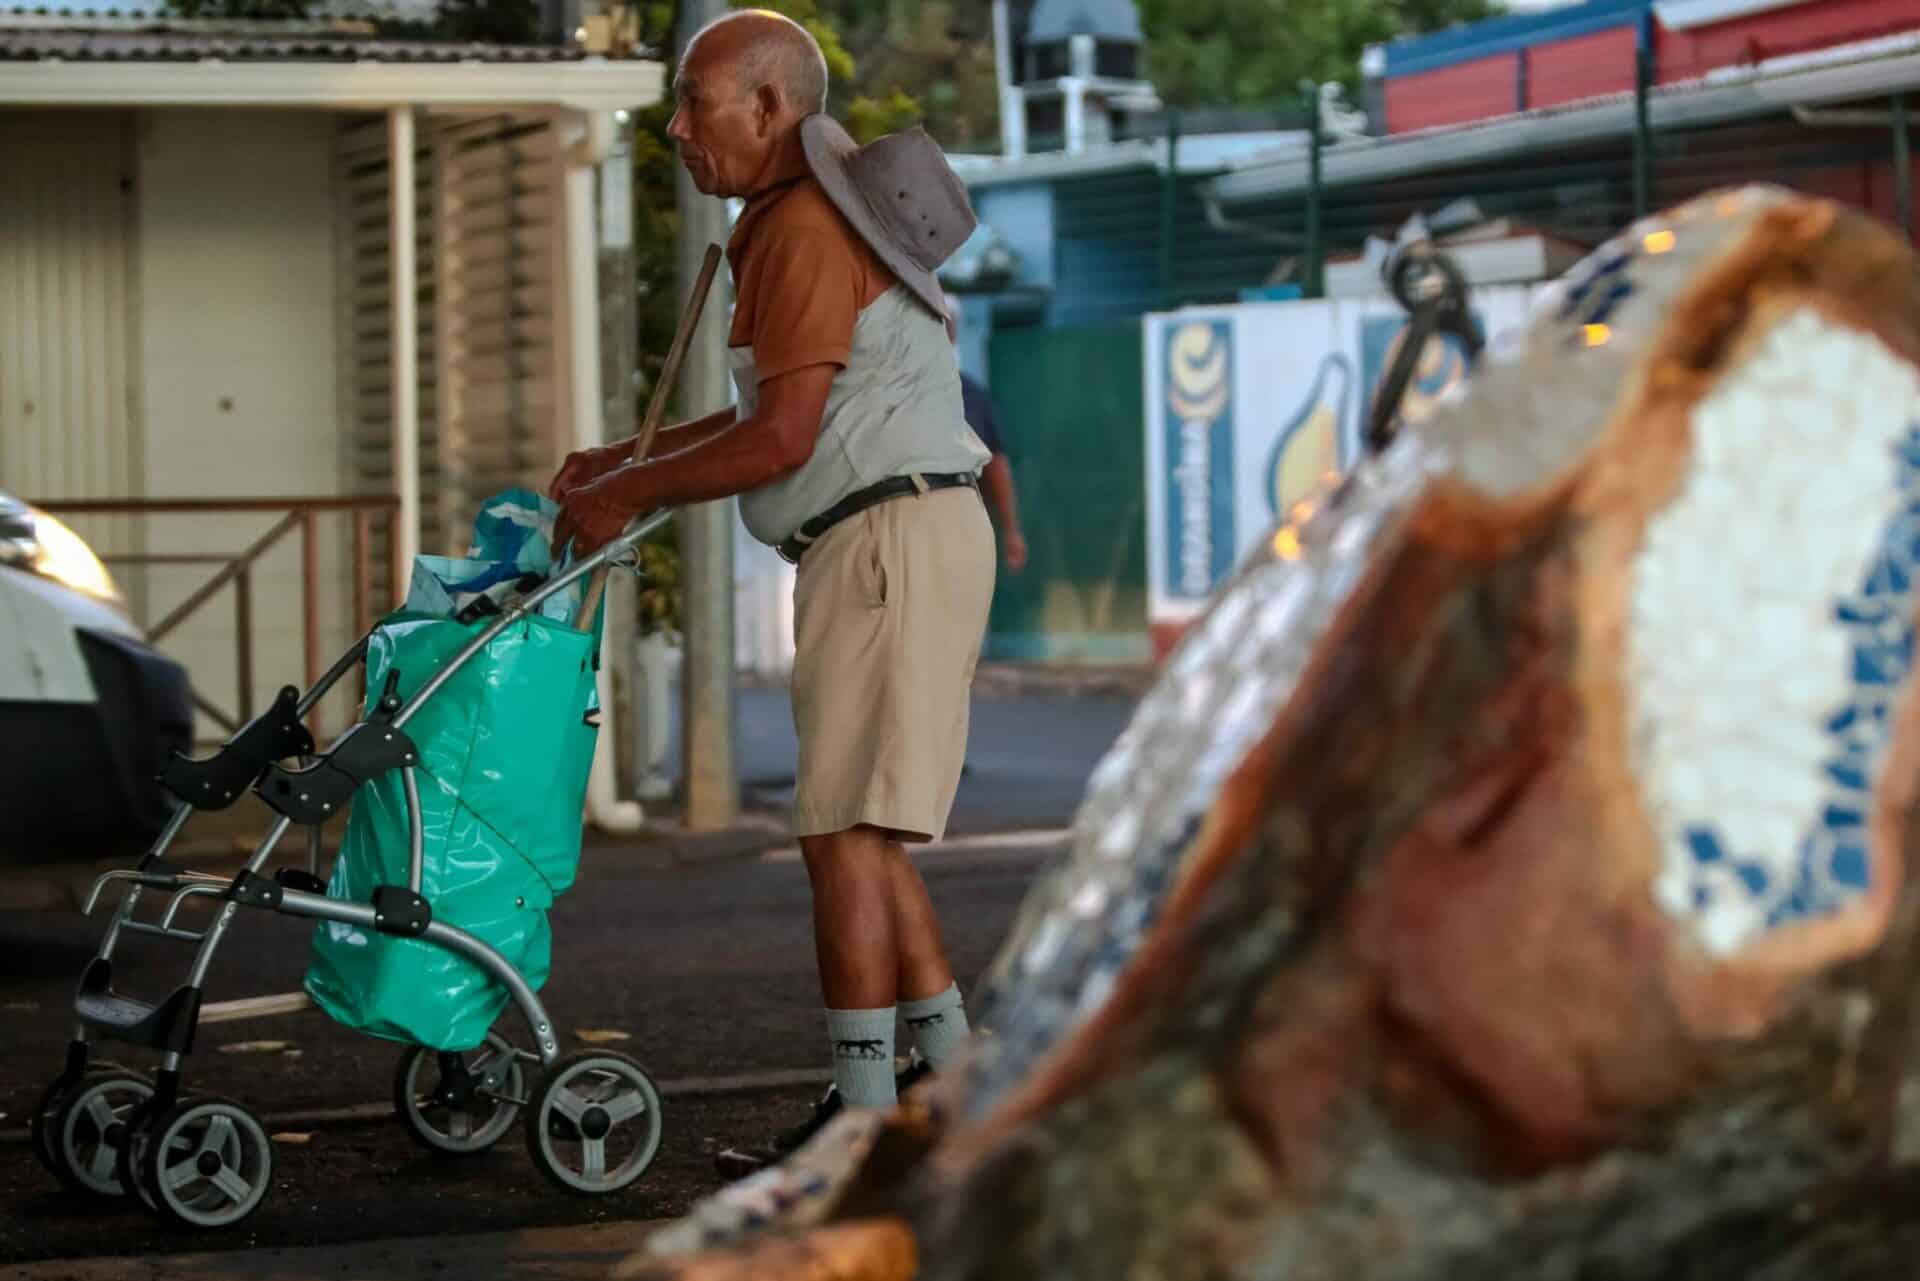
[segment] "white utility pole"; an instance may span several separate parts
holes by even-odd
[[[741,801],[735,750],[734,499],[688,507],[677,517],[684,572],[683,773],[686,783],[686,826],[694,831],[721,829],[736,822]],[[730,398],[726,335],[731,321],[730,286],[723,273],[715,281],[700,324],[688,348],[679,383],[679,406],[687,417],[722,409]],[[708,243],[726,244],[730,227],[723,201],[697,192],[682,165],[677,167],[676,190],[681,222],[677,273],[683,301],[696,281]],[[729,11],[725,0],[683,0],[675,47],[682,50],[700,27]]]

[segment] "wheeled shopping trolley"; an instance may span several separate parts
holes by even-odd
[[[317,1005],[339,1022],[401,1044],[393,1088],[397,1116],[426,1148],[451,1155],[486,1151],[520,1121],[535,1165],[564,1190],[593,1196],[629,1187],[652,1163],[663,1133],[659,1094],[642,1065],[626,1055],[587,1047],[568,1054],[537,992],[547,967],[546,907],[570,883],[579,854],[580,814],[596,731],[599,619],[574,619],[568,610],[607,567],[632,567],[636,545],[668,516],[658,513],[590,557],[542,576],[507,575],[445,616],[402,610],[373,627],[304,695],[290,687],[208,759],[174,758],[162,778],[180,805],[138,867],[101,875],[84,905],[90,915],[111,886],[125,890],[79,983],[65,1064],[30,1116],[35,1153],[65,1185],[101,1196],[133,1195],[164,1218],[197,1228],[231,1225],[255,1210],[270,1189],[274,1147],[260,1119],[236,1101],[186,1091],[182,1071],[201,1023]],[[303,994],[210,1004],[202,1000],[222,940],[242,908],[315,920],[313,955]],[[205,875],[169,863],[168,852],[193,813],[240,804],[249,792],[277,817],[236,876]],[[123,993],[115,948],[127,935],[147,935],[192,947],[184,981],[154,1001]],[[363,664],[368,674],[361,719],[320,751],[303,722],[319,700]],[[95,1057],[103,1040],[157,1053],[159,1067],[149,1075]],[[319,878],[320,828],[352,811],[331,881]],[[293,828],[309,831],[307,856],[268,870]],[[528,1049],[493,1026],[509,1004],[520,1013]],[[182,918],[182,907],[196,897],[212,901],[211,918]]]

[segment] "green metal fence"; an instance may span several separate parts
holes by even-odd
[[[1485,219],[1508,219],[1515,234],[1540,233],[1579,249],[1608,239],[1642,213],[1665,208],[1715,188],[1765,181],[1825,196],[1911,228],[1913,167],[1904,97],[1808,110],[1765,104],[1736,118],[1683,128],[1641,109],[1621,132],[1447,168],[1433,165],[1382,180],[1341,184],[1338,166],[1303,157],[1304,189],[1271,198],[1208,208],[1208,176],[1146,167],[1058,180],[1053,184],[1052,289],[1040,303],[997,303],[988,372],[1014,464],[1033,559],[1024,575],[1001,575],[990,627],[989,656],[1007,659],[1130,659],[1146,653],[1143,424],[1140,318],[1144,313],[1195,304],[1231,303],[1278,282],[1296,283],[1307,298],[1321,294],[1330,264],[1360,255],[1370,236],[1390,239],[1408,218],[1469,199]],[[1184,126],[1169,118],[1160,141],[1172,147]]]
[[[1029,552],[1028,567],[1018,576],[1001,569],[989,629],[987,657],[1026,660],[1136,660],[1146,658],[1143,405],[1140,329],[1136,321],[1068,329],[1025,328],[995,332],[990,349],[993,394],[1015,480]]]

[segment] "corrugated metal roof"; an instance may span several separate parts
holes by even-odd
[[[1658,87],[1647,96],[1650,121],[1655,128],[1697,128],[1758,117],[1793,105],[1876,97],[1920,87],[1920,33],[1906,34],[1771,60],[1751,66],[1719,69],[1703,80]],[[1477,122],[1337,145],[1323,150],[1322,183],[1330,189],[1509,160],[1513,157],[1630,135],[1637,119],[1634,94],[1623,93]],[[1213,195],[1229,207],[1297,196],[1309,188],[1309,162],[1297,156],[1282,156],[1269,161],[1256,159],[1211,184]]]
[[[1687,30],[1802,4],[1808,0],[1654,0],[1653,9],[1662,26],[1672,30]]]
[[[188,19],[169,12],[169,0],[58,0],[36,3],[25,0],[0,0],[0,27],[47,26],[84,28],[122,26],[129,23],[151,24],[157,22],[185,29],[209,26],[269,27],[283,31],[330,28],[342,20],[432,21],[436,15],[436,0],[327,0],[309,5],[302,19]]]
[[[1384,57],[1384,75],[1391,77],[1421,73],[1462,62],[1516,50],[1544,42],[1561,40],[1642,21],[1653,0],[1586,0],[1582,3],[1541,12],[1513,13],[1420,36],[1409,37],[1378,46]]]
[[[172,62],[199,60],[428,63],[543,63],[577,61],[585,57],[583,50],[569,47],[496,45],[480,43],[384,39],[341,34],[262,32],[255,35],[167,29],[140,30],[0,29],[0,61],[83,61]]]

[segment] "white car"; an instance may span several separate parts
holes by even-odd
[[[150,841],[173,807],[156,777],[173,752],[189,747],[194,721],[186,670],[147,645],[106,568],[81,538],[53,516],[0,492],[0,860],[15,865],[66,859],[111,857]]]

